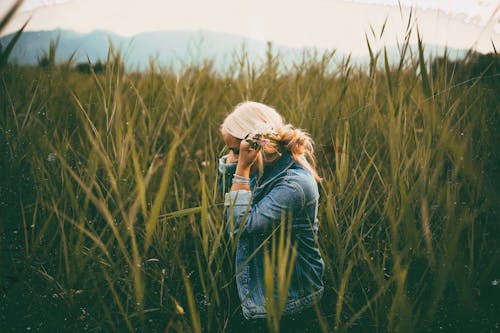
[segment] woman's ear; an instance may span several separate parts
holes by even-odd
[[[274,162],[282,156],[282,154],[280,151],[279,147],[276,147],[276,149],[268,149],[272,151],[270,152],[266,152],[267,148],[266,148],[262,150],[263,156],[263,162],[266,163],[272,163]]]

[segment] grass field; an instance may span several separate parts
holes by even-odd
[[[407,44],[403,44],[400,64],[390,64],[382,52],[373,55],[370,67],[355,66],[331,53],[305,56],[303,61],[285,70],[270,49],[265,65],[257,67],[247,62],[243,54],[235,58],[230,74],[215,73],[209,62],[184,68],[181,74],[153,65],[147,73],[124,73],[121,55],[111,51],[103,73],[78,73],[72,64],[45,63],[38,67],[4,66],[0,79],[0,207],[1,271],[0,326],[6,331],[195,332],[228,332],[236,320],[239,302],[235,292],[234,261],[235,241],[226,237],[221,194],[217,190],[217,160],[225,152],[218,126],[231,108],[241,101],[255,100],[274,106],[290,122],[309,131],[315,141],[320,175],[320,248],[326,263],[325,294],[316,311],[324,332],[494,332],[500,329],[499,166],[500,57],[471,55],[461,62],[424,60],[422,46],[411,55]],[[342,64],[332,70],[331,61]]]

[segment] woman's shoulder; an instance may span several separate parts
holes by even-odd
[[[304,193],[306,201],[309,201],[314,199],[318,199],[319,196],[318,185],[314,177],[311,172],[296,162],[293,167],[288,169],[286,174],[285,181],[290,183],[300,188],[300,190]]]

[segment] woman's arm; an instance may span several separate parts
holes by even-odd
[[[273,227],[280,223],[283,217],[287,218],[289,213],[293,214],[298,212],[305,206],[306,198],[304,191],[301,185],[294,181],[284,180],[277,185],[263,198],[259,202],[252,206],[252,192],[248,190],[236,190],[226,194],[225,203],[227,211],[226,215],[229,225],[228,232],[232,234],[237,234],[241,228],[241,233],[265,233],[271,231]]]

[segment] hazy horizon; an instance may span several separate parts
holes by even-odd
[[[3,32],[2,36],[14,32],[31,17],[27,30],[52,30],[57,28],[82,32],[98,30],[107,30],[122,36],[128,36],[151,31],[180,30],[195,31],[202,30],[227,33],[257,40],[267,40],[291,47],[334,48],[341,52],[350,53],[355,56],[367,54],[365,34],[369,37],[371,45],[377,49],[384,45],[393,45],[403,40],[411,8],[404,6],[400,9],[397,1],[381,0],[317,0],[265,1],[261,0],[237,2],[226,0],[216,0],[209,3],[191,0],[187,0],[182,3],[169,1],[149,0],[138,1],[128,0],[28,0]],[[494,1],[462,1],[458,4],[448,1],[426,0],[419,2],[419,8],[414,11],[412,23],[415,31],[417,27],[425,42],[460,49],[473,49],[485,53],[493,51],[493,44],[500,45],[500,38],[497,6]],[[10,0],[0,6],[2,13],[14,0]],[[410,5],[416,1],[406,0],[401,5]],[[385,20],[387,20],[384,32],[380,37]]]

